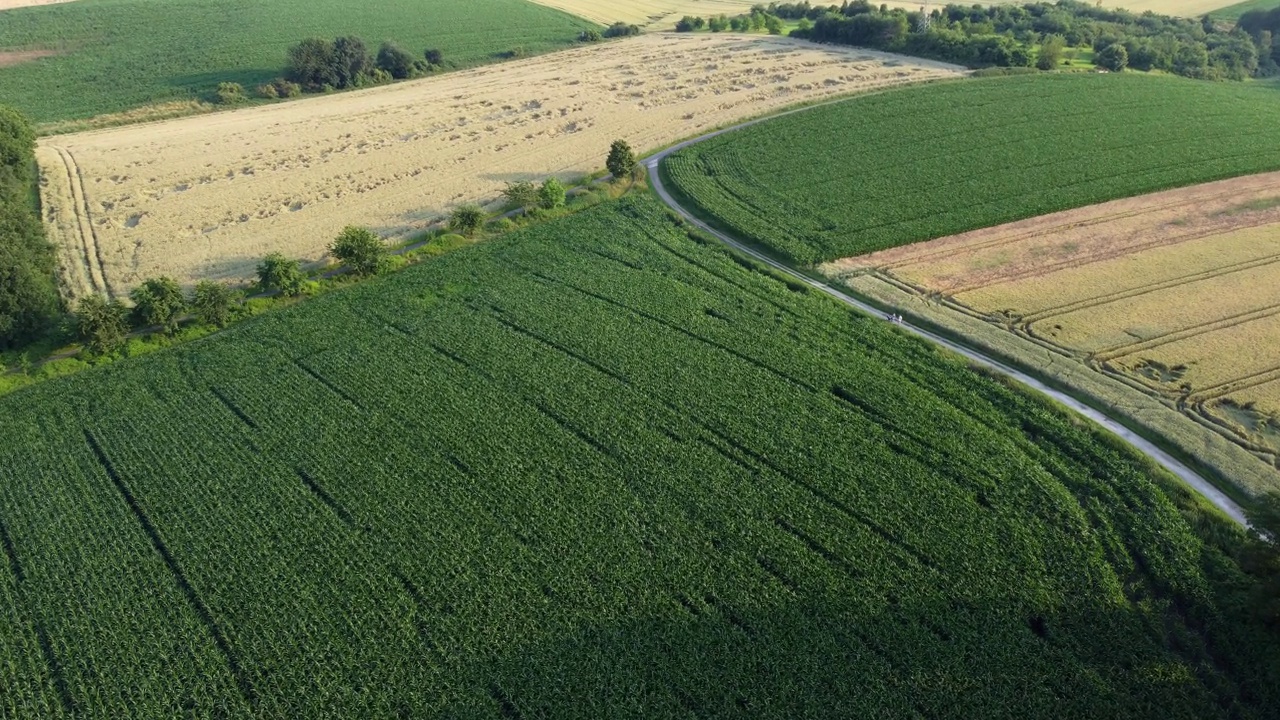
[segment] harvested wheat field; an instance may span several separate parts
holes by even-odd
[[[909,286],[922,294],[940,294],[956,307],[990,319],[1181,402],[1182,406],[1231,425],[1226,409],[1235,417],[1247,411],[1261,419],[1280,417],[1280,239],[1280,172],[1239,178],[1104,204],[831,263],[824,269],[835,276],[866,271]]]
[[[747,0],[545,0],[531,0],[539,4],[551,7],[603,24],[609,24],[620,21],[638,25],[658,24],[668,20],[673,23],[683,15],[710,16],[721,14],[733,15],[749,11],[754,3]]]
[[[2,11],[26,7],[55,4],[69,2],[72,0],[0,0],[0,11]]]
[[[101,290],[119,296],[147,277],[165,274],[186,283],[205,278],[241,280],[250,276],[262,256],[275,250],[310,261],[320,259],[328,242],[345,224],[367,225],[385,236],[401,236],[423,228],[462,202],[494,200],[507,180],[576,177],[601,169],[611,141],[623,137],[640,151],[787,105],[845,93],[959,74],[954,66],[862,50],[831,47],[767,36],[651,35],[392,86],[218,114],[48,138],[38,148],[47,224],[62,253],[64,283],[71,297]]]

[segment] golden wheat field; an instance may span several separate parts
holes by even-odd
[[[660,25],[666,22],[673,23],[685,14],[704,17],[722,14],[732,15],[749,11],[754,3],[747,0],[531,0],[534,2],[603,24],[609,24],[620,21],[632,24],[647,25]]]
[[[1280,173],[1267,173],[1108,203],[831,263],[824,269],[835,277],[868,272],[912,287],[922,295],[939,295],[966,312],[991,319],[1039,342],[1043,342],[1207,413],[1227,401],[1241,407],[1248,405],[1262,418],[1280,413]]]
[[[186,284],[202,278],[241,280],[250,276],[263,254],[278,251],[310,261],[320,259],[328,242],[346,224],[366,225],[385,236],[402,236],[424,227],[463,202],[495,200],[507,180],[573,178],[601,169],[611,141],[622,137],[640,152],[786,105],[902,83],[958,75],[953,66],[861,50],[822,46],[772,36],[654,34],[509,63],[372,89],[203,116],[47,138],[37,148],[47,226],[61,249],[64,283],[72,297],[100,290],[119,296],[147,277],[168,275]]]

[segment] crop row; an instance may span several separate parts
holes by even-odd
[[[1117,75],[1031,75],[904,88],[790,115],[707,140],[668,156],[663,169],[681,193],[705,215],[795,262],[807,264],[879,250],[1141,193],[1280,168],[1280,131],[1261,123],[1279,107],[1275,95],[1258,88],[1208,84],[1170,78]]]
[[[1210,552],[1138,461],[1048,408],[904,336],[688,238],[651,198],[632,197],[271,314],[199,343],[22,391],[0,401],[0,522],[22,577],[0,568],[0,646],[5,714],[345,716],[697,717],[844,717],[865,714],[1216,717],[1232,702],[1246,714],[1275,700],[1275,643],[1249,620],[1222,612],[1231,588],[1200,564]],[[1215,555],[1215,573],[1232,573],[1230,562]],[[43,632],[57,663],[40,651]]]

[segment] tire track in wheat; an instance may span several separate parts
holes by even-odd
[[[93,291],[106,294],[109,298],[114,296],[105,277],[104,267],[96,233],[93,227],[82,175],[69,151],[62,147],[50,146],[58,155],[61,160],[71,192],[71,209],[75,219],[74,227],[77,235],[78,245],[82,249],[85,263]]]

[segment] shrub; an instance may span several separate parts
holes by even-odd
[[[709,18],[707,22],[708,29],[714,33],[724,32],[728,29],[730,25],[728,17],[721,13],[720,15]]]
[[[485,221],[486,215],[485,211],[477,205],[467,204],[458,207],[451,213],[448,224],[449,229],[466,237],[470,237],[482,227]]]
[[[510,204],[518,208],[526,208],[539,202],[538,190],[533,183],[526,181],[519,181],[515,182],[508,182],[502,194]]]
[[[602,40],[602,36],[601,32],[595,29],[586,29],[579,34],[578,39],[581,42],[599,42]]]
[[[701,17],[690,16],[686,15],[676,23],[675,28],[676,32],[690,32],[702,29],[705,24],[705,20]]]
[[[566,193],[564,186],[555,178],[548,178],[539,189],[539,203],[542,208],[550,210],[565,205]]]
[[[280,97],[277,87],[272,82],[258,86],[256,89],[256,93],[259,98],[268,99],[276,99]]]
[[[1107,46],[1100,51],[1096,53],[1094,61],[1097,66],[1114,72],[1120,72],[1128,65],[1128,54],[1126,49],[1122,44],[1116,43]]]
[[[130,297],[134,304],[135,322],[143,326],[158,326],[167,334],[172,334],[177,331],[181,315],[186,309],[186,299],[178,283],[169,277],[160,277],[147,280],[130,293]]]
[[[239,296],[224,284],[211,281],[201,281],[194,289],[189,305],[193,315],[199,324],[217,327],[225,327],[230,320],[233,307]]]
[[[307,39],[289,49],[285,76],[287,80],[295,82],[312,91],[321,91],[327,88],[340,89],[357,86],[362,78],[370,77],[375,66],[374,62],[362,40],[353,36],[345,36],[329,41],[318,38]]]
[[[277,292],[286,296],[296,296],[301,294],[305,287],[306,278],[298,261],[289,259],[280,253],[272,253],[265,257],[263,261],[257,268],[257,275],[261,290],[268,293]]]
[[[1062,63],[1066,46],[1065,39],[1060,35],[1047,35],[1041,43],[1036,63],[1038,69],[1046,71],[1054,69]]]
[[[303,91],[301,85],[281,78],[276,80],[272,83],[275,87],[278,96],[284,98],[293,98],[301,95]]]
[[[109,301],[99,295],[90,295],[81,300],[75,312],[75,324],[77,336],[87,350],[96,355],[109,355],[122,347],[128,335],[129,330],[127,321],[128,309],[117,300]]]
[[[377,55],[376,62],[377,68],[389,74],[393,79],[406,79],[415,74],[415,58],[408,52],[390,42],[384,42],[381,46]]]
[[[634,24],[628,24],[621,22],[616,22],[607,28],[603,33],[604,37],[608,38],[630,36],[638,35],[642,32],[639,26]]]
[[[218,103],[228,105],[241,103],[247,100],[244,88],[239,83],[229,82],[223,82],[218,85],[216,93]]]
[[[381,270],[387,254],[387,247],[380,237],[367,228],[348,226],[342,231],[329,248],[330,254],[345,265],[355,274],[360,276],[375,274]]]

